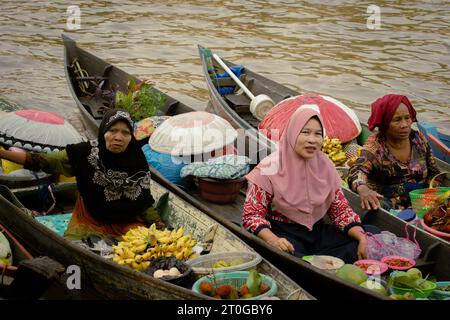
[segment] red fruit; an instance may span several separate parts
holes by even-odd
[[[222,285],[216,289],[216,295],[218,295],[223,298],[227,297],[232,291],[233,287],[230,285]]]
[[[200,292],[206,295],[212,296],[214,293],[214,289],[211,283],[207,282],[208,281],[203,281],[202,283],[201,281],[199,288],[200,288]]]
[[[270,290],[270,288],[267,284],[261,283],[259,288],[261,293],[262,294]]]
[[[239,292],[239,294],[242,296],[246,296],[244,295],[249,294],[249,289],[247,285],[245,284],[244,284],[240,287]]]

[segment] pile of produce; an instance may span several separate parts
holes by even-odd
[[[365,288],[386,296],[388,295],[387,289],[380,282],[378,278],[368,277],[365,271],[363,271],[359,266],[348,264],[346,264],[337,271],[336,275],[341,278],[347,281],[361,286]]]
[[[181,272],[175,267],[173,267],[169,269],[159,269],[154,272],[153,275],[154,278],[161,278],[167,276],[171,276],[176,277],[181,275]]]
[[[233,285],[229,284],[216,284],[214,280],[211,282],[207,280],[201,282],[199,288],[201,293],[218,299],[246,299],[256,297],[269,291],[271,288],[266,284],[261,281],[261,276],[255,269],[249,270],[249,275],[245,283],[238,288]]]
[[[0,232],[0,265],[4,266],[8,266],[12,265],[12,253],[9,242],[2,232]]]
[[[406,267],[412,267],[413,265],[411,261],[398,257],[399,258],[391,257],[393,258],[385,259],[382,261],[387,264],[391,269],[395,269],[399,267],[401,268]]]
[[[437,231],[450,233],[450,198],[447,193],[443,195],[444,197],[440,196],[436,201],[438,205],[433,209],[432,209],[427,213],[423,217],[425,224],[433,229],[437,230]]]
[[[216,269],[221,268],[229,267],[237,265],[243,264],[243,261],[241,260],[236,260],[228,262],[227,262],[223,260],[220,260],[213,263],[212,268]]]
[[[405,272],[403,271],[397,271],[389,278],[388,283],[389,286],[398,288],[402,289],[406,289],[419,292],[423,292],[424,290],[428,290],[434,286],[435,286],[433,282],[427,280],[428,276],[423,278],[420,270],[416,268],[412,268]],[[399,299],[398,295],[390,298]]]
[[[193,248],[197,242],[189,235],[184,235],[183,228],[171,230],[157,230],[155,224],[147,228],[142,226],[131,229],[122,237],[123,240],[113,247],[114,251],[114,256],[113,261],[119,264],[127,266],[139,271],[145,270],[149,267],[152,260],[161,257],[169,257],[173,256],[179,260],[188,260],[193,254]]]
[[[346,162],[347,158],[345,153],[342,148],[341,141],[337,138],[330,139],[327,135],[323,142],[322,146],[321,151],[325,153],[328,157],[333,162],[335,166],[342,166]]]
[[[439,291],[443,291],[450,292],[450,285],[446,285],[448,286],[442,286],[441,288],[441,286],[437,288]]]
[[[357,266],[350,264],[344,264],[336,273],[336,275],[341,278],[349,282],[360,285],[360,284],[364,282],[368,279],[368,275],[361,269]]]

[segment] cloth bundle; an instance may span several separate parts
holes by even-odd
[[[223,156],[211,159],[206,162],[194,162],[187,165],[182,168],[180,173],[181,177],[193,176],[200,177],[205,177],[217,179],[236,179],[240,178],[248,173],[250,169],[250,160],[247,156],[228,155]]]

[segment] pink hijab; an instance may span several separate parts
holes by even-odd
[[[316,222],[323,218],[335,198],[336,191],[341,187],[341,180],[333,164],[324,153],[318,151],[312,159],[305,159],[298,155],[294,149],[297,137],[302,129],[311,118],[317,116],[322,125],[322,120],[318,112],[310,108],[303,107],[296,110],[290,118],[286,129],[282,135],[277,150],[263,160],[246,176],[247,180],[257,185],[267,192],[273,195],[272,203],[273,209],[278,211],[293,221],[305,226],[310,230]]]

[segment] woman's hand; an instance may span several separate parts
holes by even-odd
[[[293,254],[295,250],[294,249],[293,245],[285,238],[280,238],[278,237],[275,239],[267,241],[269,244],[285,252],[287,252]]]
[[[352,238],[358,241],[357,253],[358,259],[366,259],[367,257],[367,250],[366,252],[367,246],[367,240],[366,235],[363,228],[360,226],[352,226],[348,231],[348,235]]]
[[[361,205],[363,209],[367,209],[369,210],[371,209],[376,210],[381,207],[381,205],[379,199],[383,199],[383,196],[367,187],[366,185],[362,185],[358,186],[357,191],[360,197],[361,201]]]
[[[256,235],[266,241],[269,244],[285,252],[289,252],[289,253],[293,254],[295,250],[293,245],[285,238],[281,238],[276,235],[268,228],[264,228]]]
[[[366,259],[367,259],[367,253],[366,248],[367,250],[367,244],[366,239],[360,239],[359,242],[357,250],[357,255],[359,260]]]

